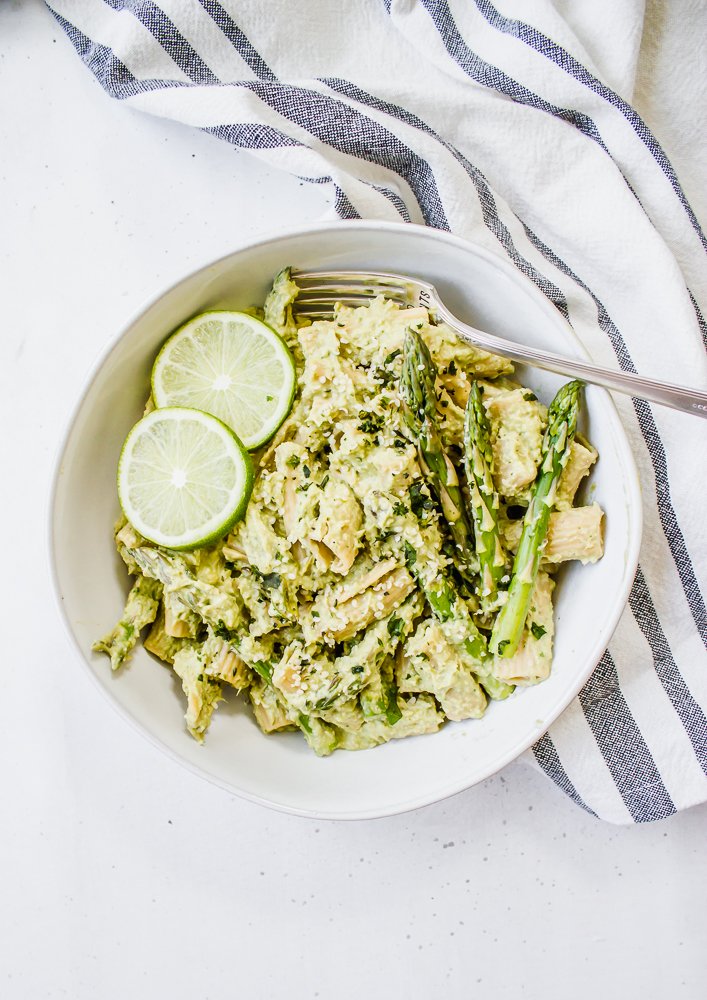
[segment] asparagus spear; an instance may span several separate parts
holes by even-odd
[[[401,388],[405,405],[404,414],[407,424],[417,439],[421,465],[429,484],[439,501],[457,550],[457,561],[463,576],[469,580],[473,578],[478,568],[473,545],[472,531],[466,513],[464,501],[454,465],[444,451],[437,422],[435,382],[436,370],[427,347],[417,331],[408,328],[405,336]]]
[[[440,568],[430,574],[429,568],[418,560],[418,552],[406,541],[405,546],[406,560],[411,573],[415,578],[440,626],[447,641],[461,653],[468,667],[491,698],[497,700],[506,699],[515,689],[492,675],[492,660],[488,655],[486,639],[478,629],[464,601],[460,599],[446,574]]]
[[[543,440],[541,464],[532,491],[530,503],[525,516],[520,542],[514,562],[507,600],[496,618],[490,641],[491,652],[510,658],[516,651],[521,639],[548,529],[550,514],[554,505],[557,484],[569,456],[571,444],[575,434],[582,382],[576,380],[562,386],[551,404],[548,415],[548,426]]]
[[[476,550],[480,565],[482,603],[487,607],[493,603],[497,595],[498,583],[506,572],[507,556],[500,537],[498,522],[498,495],[495,490],[492,476],[493,460],[490,442],[490,427],[478,383],[473,381],[465,413],[464,436],[464,460],[470,499],[470,512],[474,527]]]

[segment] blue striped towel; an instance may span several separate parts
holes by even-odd
[[[702,387],[706,382],[707,241],[661,146],[620,92],[630,94],[635,60],[584,46],[560,8],[547,0],[370,0],[346,4],[304,0],[51,0],[50,6],[83,60],[111,96],[144,111],[196,126],[310,182],[331,184],[337,215],[422,222],[461,235],[512,261],[567,316],[595,361]],[[706,440],[703,422],[637,401],[618,399],[618,404],[635,453],[643,486],[645,532],[640,564],[627,608],[605,655],[577,699],[533,749],[532,758],[579,806],[617,824],[655,820],[707,798],[707,622],[703,592],[707,545],[706,518],[697,511]],[[642,3],[626,0],[624,34],[639,33]],[[601,24],[594,40],[615,41]]]

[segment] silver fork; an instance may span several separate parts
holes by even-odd
[[[707,417],[707,393],[635,374],[605,368],[586,362],[569,359],[504,339],[477,329],[462,322],[447,309],[432,284],[393,273],[346,271],[300,271],[293,269],[292,277],[301,290],[294,304],[295,314],[317,320],[332,317],[336,303],[348,306],[364,305],[380,294],[402,306],[423,307],[449,326],[465,341],[516,361],[592,383],[702,417]]]

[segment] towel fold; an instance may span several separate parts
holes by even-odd
[[[513,262],[566,315],[595,362],[704,388],[707,383],[707,240],[665,152],[631,104],[645,11],[642,0],[599,0],[590,6],[538,0],[369,0],[339,5],[320,0],[51,0],[50,6],[83,60],[109,94],[137,109],[204,129],[272,165],[332,188],[337,216],[415,221],[454,232]],[[616,399],[639,466],[644,502],[644,543],[629,603],[608,649],[577,699],[532,750],[532,760],[577,804],[610,822],[652,821],[707,798],[707,616],[703,597],[707,564],[707,521],[701,511],[707,438],[705,422],[630,399]]]

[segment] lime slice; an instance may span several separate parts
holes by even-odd
[[[222,311],[204,313],[191,320],[170,337],[157,356],[152,373],[152,392],[156,407],[175,406],[190,407],[213,414],[235,431],[248,450],[254,450],[271,438],[289,412],[294,395],[296,379],[293,359],[284,342],[270,327],[248,314]]]
[[[169,407],[154,410],[138,422],[129,433],[124,444],[118,466],[118,491],[120,503],[127,518],[139,533],[156,544],[173,549],[190,549],[213,542],[225,534],[244,513],[251,492],[254,472],[250,456],[232,430],[213,416],[193,409]]]

